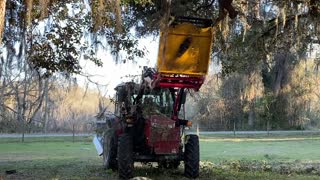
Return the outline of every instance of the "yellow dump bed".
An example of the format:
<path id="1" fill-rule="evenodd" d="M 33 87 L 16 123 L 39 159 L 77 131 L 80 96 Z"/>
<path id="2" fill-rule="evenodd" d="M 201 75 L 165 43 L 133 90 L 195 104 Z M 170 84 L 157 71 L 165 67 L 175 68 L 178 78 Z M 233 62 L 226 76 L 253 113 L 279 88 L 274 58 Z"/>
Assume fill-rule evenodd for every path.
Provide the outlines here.
<path id="1" fill-rule="evenodd" d="M 212 41 L 213 31 L 212 27 L 208 27 L 204 28 L 198 27 L 190 23 L 182 23 L 174 26 L 170 26 L 166 32 L 161 32 L 159 45 L 158 60 L 157 64 L 159 72 L 163 74 L 179 74 L 193 76 L 202 76 L 207 75 L 210 58 Z"/>

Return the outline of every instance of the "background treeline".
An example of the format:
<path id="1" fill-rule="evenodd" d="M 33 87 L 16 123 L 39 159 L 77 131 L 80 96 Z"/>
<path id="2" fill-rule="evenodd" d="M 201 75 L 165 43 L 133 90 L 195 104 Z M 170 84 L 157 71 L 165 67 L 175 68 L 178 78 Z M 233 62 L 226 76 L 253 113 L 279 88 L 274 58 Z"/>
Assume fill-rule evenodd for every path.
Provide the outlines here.
<path id="1" fill-rule="evenodd" d="M 198 122 L 201 130 L 238 130 L 272 130 L 295 129 L 319 129 L 320 125 L 320 78 L 319 65 L 320 59 L 319 55 L 311 57 L 307 56 L 302 59 L 296 59 L 291 53 L 276 55 L 274 58 L 275 63 L 270 67 L 270 71 L 257 70 L 250 74 L 240 73 L 232 73 L 227 76 L 222 77 L 221 74 L 212 75 L 208 77 L 206 83 L 202 88 L 199 94 L 194 94 L 188 103 L 188 117 Z"/>
<path id="2" fill-rule="evenodd" d="M 77 85 L 74 79 L 68 79 L 67 81 L 64 77 L 60 78 L 55 77 L 39 79 L 28 72 L 27 78 L 24 77 L 21 81 L 15 80 L 18 77 L 12 76 L 2 76 L 0 89 L 1 91 L 0 97 L 2 102 L 0 108 L 0 133 L 38 133 L 61 132 L 66 133 L 74 132 L 79 133 L 92 132 L 95 127 L 95 116 L 101 107 L 108 107 L 112 110 L 111 102 L 98 91 Z"/>

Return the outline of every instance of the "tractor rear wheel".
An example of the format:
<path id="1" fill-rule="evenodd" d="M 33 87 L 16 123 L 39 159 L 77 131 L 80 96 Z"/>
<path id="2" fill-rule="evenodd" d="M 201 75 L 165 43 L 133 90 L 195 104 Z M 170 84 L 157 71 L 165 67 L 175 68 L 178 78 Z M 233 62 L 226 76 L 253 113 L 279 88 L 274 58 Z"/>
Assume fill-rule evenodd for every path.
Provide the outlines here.
<path id="1" fill-rule="evenodd" d="M 119 178 L 122 179 L 128 179 L 132 177 L 133 167 L 134 169 L 133 152 L 133 140 L 131 135 L 126 133 L 121 135 L 120 135 L 118 139 L 118 164 Z"/>
<path id="2" fill-rule="evenodd" d="M 186 140 L 184 156 L 184 160 L 185 168 L 184 175 L 189 178 L 197 178 L 199 175 L 199 139 L 197 135 L 186 135 L 185 140 Z"/>

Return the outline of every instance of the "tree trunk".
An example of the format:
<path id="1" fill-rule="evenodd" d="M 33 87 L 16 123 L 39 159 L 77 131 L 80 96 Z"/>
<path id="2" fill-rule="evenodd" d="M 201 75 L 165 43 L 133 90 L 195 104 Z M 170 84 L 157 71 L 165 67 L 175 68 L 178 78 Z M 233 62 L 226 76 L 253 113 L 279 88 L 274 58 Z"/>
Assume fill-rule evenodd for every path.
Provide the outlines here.
<path id="1" fill-rule="evenodd" d="M 269 125 L 270 127 L 269 118 L 267 121 L 267 134 L 269 137 L 270 133 L 270 129 Z"/>
<path id="2" fill-rule="evenodd" d="M 39 75 L 38 79 L 39 77 L 38 81 L 39 85 L 38 86 L 38 90 L 39 94 L 37 99 L 36 99 L 34 103 L 31 103 L 34 105 L 30 105 L 29 110 L 29 114 L 28 114 L 29 116 L 27 117 L 30 117 L 28 121 L 28 124 L 32 124 L 31 123 L 34 119 L 36 115 L 42 106 L 45 93 L 43 89 L 44 88 L 43 86 L 42 79 Z"/>
<path id="3" fill-rule="evenodd" d="M 45 81 L 44 90 L 45 101 L 44 114 L 44 133 L 47 133 L 47 128 L 49 113 L 49 104 L 48 106 L 49 101 L 49 97 L 48 93 L 49 89 L 48 87 L 49 79 L 48 77 Z"/>
<path id="4" fill-rule="evenodd" d="M 236 121 L 234 119 L 233 124 L 233 133 L 235 137 L 236 135 Z"/>
<path id="5" fill-rule="evenodd" d="M 289 67 L 288 58 L 288 54 L 286 53 L 277 53 L 274 58 L 276 62 L 275 68 L 276 72 L 275 77 L 273 88 L 274 94 L 277 96 L 282 88 L 286 82 L 286 80 L 288 73 L 288 65 Z"/>
<path id="6" fill-rule="evenodd" d="M 24 142 L 25 126 L 26 117 L 25 119 L 26 108 L 26 104 L 27 90 L 27 62 L 24 62 L 24 72 L 23 89 L 23 98 L 21 100 L 21 104 L 19 105 L 22 105 L 21 111 L 22 125 L 22 142 Z M 20 90 L 18 89 L 17 89 L 18 91 Z"/>
<path id="7" fill-rule="evenodd" d="M 6 84 L 6 80 L 4 70 L 5 69 L 3 61 L 1 62 L 0 73 L 0 80 L 2 81 L 2 85 L 0 89 L 0 112 L 2 117 L 5 117 L 4 110 L 5 109 L 4 106 L 5 97 L 4 99 L 5 87 L 7 86 Z"/>
<path id="8" fill-rule="evenodd" d="M 75 141 L 75 124 L 73 122 L 72 126 L 72 130 L 73 136 L 72 135 L 73 139 L 73 144 Z"/>
<path id="9" fill-rule="evenodd" d="M 116 23 L 116 33 L 120 33 L 118 34 L 122 33 L 122 24 L 121 13 L 121 9 L 120 0 L 116 0 L 112 1 L 114 2 L 115 13 Z"/>
<path id="10" fill-rule="evenodd" d="M 73 140 L 73 144 L 75 141 L 75 114 L 76 113 L 72 112 L 72 126 Z"/>
<path id="11" fill-rule="evenodd" d="M 254 127 L 255 117 L 255 105 L 254 98 L 250 104 L 250 108 L 248 116 L 248 126 L 250 129 L 251 131 L 253 127 Z"/>
<path id="12" fill-rule="evenodd" d="M 19 93 L 19 88 L 17 83 L 15 87 L 15 93 L 17 105 L 17 112 L 16 110 L 17 114 L 17 122 L 19 123 L 18 128 L 19 126 L 19 130 L 22 134 L 22 138 L 21 141 L 24 142 L 24 123 L 22 109 L 21 99 Z"/>
<path id="13" fill-rule="evenodd" d="M 22 121 L 22 141 L 21 139 L 22 143 L 24 143 L 25 135 L 25 123 L 26 122 Z"/>
<path id="14" fill-rule="evenodd" d="M 6 4 L 6 0 L 0 0 L 0 46 L 2 43 L 2 38 L 4 30 L 5 22 L 5 18 Z"/>

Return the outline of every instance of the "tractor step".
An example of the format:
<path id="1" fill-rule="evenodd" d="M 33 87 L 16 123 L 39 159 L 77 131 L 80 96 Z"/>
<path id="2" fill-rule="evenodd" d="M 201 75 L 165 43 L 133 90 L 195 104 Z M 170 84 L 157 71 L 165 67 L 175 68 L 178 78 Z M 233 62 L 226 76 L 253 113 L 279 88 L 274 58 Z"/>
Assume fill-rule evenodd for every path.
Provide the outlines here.
<path id="1" fill-rule="evenodd" d="M 179 154 L 172 154 L 168 155 L 134 155 L 134 161 L 137 162 L 156 162 L 168 160 L 183 160 Z"/>

